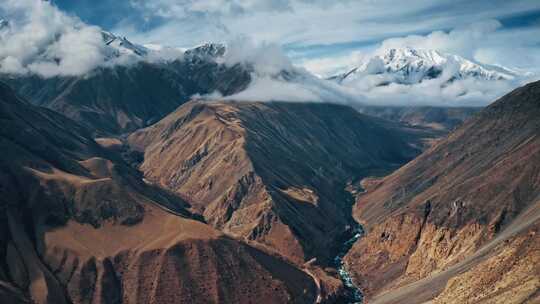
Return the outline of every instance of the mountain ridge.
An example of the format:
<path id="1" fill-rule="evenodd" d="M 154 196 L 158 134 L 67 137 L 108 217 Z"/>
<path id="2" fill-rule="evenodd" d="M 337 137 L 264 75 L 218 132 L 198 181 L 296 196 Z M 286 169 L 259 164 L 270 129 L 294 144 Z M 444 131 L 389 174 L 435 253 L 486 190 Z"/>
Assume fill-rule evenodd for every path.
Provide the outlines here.
<path id="1" fill-rule="evenodd" d="M 348 178 L 397 166 L 417 154 L 418 150 L 400 138 L 400 131 L 387 126 L 387 122 L 359 114 L 350 107 L 330 104 L 311 104 L 210 101 L 195 100 L 185 104 L 156 124 L 134 133 L 127 139 L 132 147 L 146 154 L 140 168 L 148 180 L 180 194 L 199 208 L 206 220 L 217 228 L 236 236 L 258 241 L 277 249 L 299 263 L 317 257 L 322 264 L 328 264 L 332 258 L 327 246 L 333 246 L 332 236 L 336 237 L 346 232 L 350 199 L 346 189 Z"/>

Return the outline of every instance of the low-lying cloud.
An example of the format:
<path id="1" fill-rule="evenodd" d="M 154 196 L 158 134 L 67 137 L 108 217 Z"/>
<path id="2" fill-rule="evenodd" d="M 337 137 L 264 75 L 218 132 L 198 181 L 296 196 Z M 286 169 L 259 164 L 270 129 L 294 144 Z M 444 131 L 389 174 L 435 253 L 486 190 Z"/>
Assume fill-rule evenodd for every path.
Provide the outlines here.
<path id="1" fill-rule="evenodd" d="M 240 64 L 251 71 L 251 82 L 245 90 L 231 96 L 223 97 L 216 93 L 205 96 L 207 98 L 244 101 L 276 101 L 353 103 L 358 101 L 357 96 L 350 95 L 337 84 L 317 77 L 303 68 L 295 66 L 282 50 L 279 45 L 271 43 L 256 43 L 252 40 L 245 37 L 237 37 L 227 43 L 227 50 L 223 58 L 218 58 L 217 62 L 229 66 Z"/>

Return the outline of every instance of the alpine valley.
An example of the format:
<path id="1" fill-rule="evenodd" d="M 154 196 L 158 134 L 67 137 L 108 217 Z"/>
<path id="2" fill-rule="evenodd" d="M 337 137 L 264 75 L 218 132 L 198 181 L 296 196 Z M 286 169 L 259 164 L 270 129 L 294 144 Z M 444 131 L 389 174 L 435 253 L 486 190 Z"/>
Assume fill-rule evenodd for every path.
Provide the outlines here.
<path id="1" fill-rule="evenodd" d="M 0 63 L 0 303 L 13 304 L 259 303 L 392 304 L 540 303 L 540 82 L 533 72 L 491 64 L 439 50 L 408 46 L 378 49 L 331 77 L 320 77 L 295 63 L 276 46 L 208 42 L 189 48 L 167 47 L 160 44 L 139 44 L 61 11 L 62 1 L 26 0 L 20 3 L 9 0 L 0 7 Z M 182 16 L 197 10 L 197 18 L 218 17 L 210 1 L 179 11 L 180 3 L 160 11 L 159 25 L 173 13 Z M 265 6 L 241 2 L 223 4 L 234 17 Z M 158 1 L 145 4 L 134 1 L 130 5 L 148 10 L 165 4 Z M 291 1 L 288 12 L 318 5 Z M 33 22 L 52 22 L 51 27 L 32 28 Z M 285 14 L 274 7 L 264 14 Z M 19 41 L 27 43 L 26 49 L 14 48 Z M 19 11 L 21 7 L 32 12 L 27 16 Z"/>

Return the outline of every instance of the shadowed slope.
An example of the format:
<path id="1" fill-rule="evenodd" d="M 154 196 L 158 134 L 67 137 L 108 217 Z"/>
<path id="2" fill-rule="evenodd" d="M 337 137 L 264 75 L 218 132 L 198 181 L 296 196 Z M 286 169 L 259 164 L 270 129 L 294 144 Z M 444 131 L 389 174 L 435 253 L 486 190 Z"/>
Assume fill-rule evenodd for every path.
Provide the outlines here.
<path id="1" fill-rule="evenodd" d="M 476 303 L 490 299 L 494 303 L 513 303 L 532 302 L 537 299 L 540 282 L 538 278 L 538 239 L 540 183 L 540 82 L 535 82 L 511 92 L 488 107 L 429 150 L 391 175 L 370 185 L 366 194 L 360 195 L 354 212 L 355 216 L 369 230 L 368 234 L 355 245 L 346 258 L 357 282 L 362 285 L 367 295 L 376 303 L 398 303 L 406 299 L 408 303 L 420 303 L 436 296 L 446 288 L 437 301 L 444 303 Z M 489 265 L 490 272 L 482 270 Z M 390 290 L 386 295 L 381 293 Z"/>
<path id="2" fill-rule="evenodd" d="M 148 125 L 157 121 L 188 100 L 192 95 L 219 92 L 224 95 L 229 95 L 245 88 L 250 80 L 249 72 L 240 65 L 229 67 L 217 64 L 213 59 L 202 59 L 196 56 L 188 57 L 169 63 L 148 63 L 142 62 L 131 65 L 97 69 L 86 75 L 74 77 L 64 77 L 42 78 L 38 76 L 10 77 L 2 77 L 20 94 L 33 103 L 50 108 L 73 119 L 98 135 L 116 135 L 129 132 Z"/>

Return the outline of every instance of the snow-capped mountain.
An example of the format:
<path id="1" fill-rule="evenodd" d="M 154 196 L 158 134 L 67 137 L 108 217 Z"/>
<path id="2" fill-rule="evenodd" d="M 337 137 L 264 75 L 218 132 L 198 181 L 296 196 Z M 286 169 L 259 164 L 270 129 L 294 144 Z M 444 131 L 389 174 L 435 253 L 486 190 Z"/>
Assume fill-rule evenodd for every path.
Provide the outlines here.
<path id="1" fill-rule="evenodd" d="M 416 84 L 426 80 L 440 78 L 445 81 L 453 81 L 457 79 L 461 79 L 472 78 L 482 80 L 510 80 L 519 76 L 518 72 L 502 67 L 489 66 L 476 63 L 459 56 L 450 54 L 445 54 L 435 50 L 430 50 L 407 48 L 399 49 L 388 49 L 364 61 L 358 66 L 351 69 L 346 73 L 341 74 L 328 78 L 341 83 L 346 83 L 353 82 L 365 77 L 374 76 L 372 80 L 380 80 L 379 85 L 386 85 L 390 83 L 407 84 Z"/>
<path id="2" fill-rule="evenodd" d="M 135 44 L 131 42 L 126 38 L 117 36 L 110 32 L 102 31 L 102 35 L 104 43 L 109 47 L 108 49 L 110 54 L 109 55 L 114 57 L 118 57 L 124 55 L 133 55 L 142 57 L 148 55 L 149 49 L 143 46 Z"/>
<path id="3" fill-rule="evenodd" d="M 224 55 L 226 51 L 226 47 L 224 44 L 218 43 L 206 43 L 199 45 L 185 51 L 185 55 L 188 56 L 193 56 L 208 57 L 213 58 L 220 57 Z"/>

